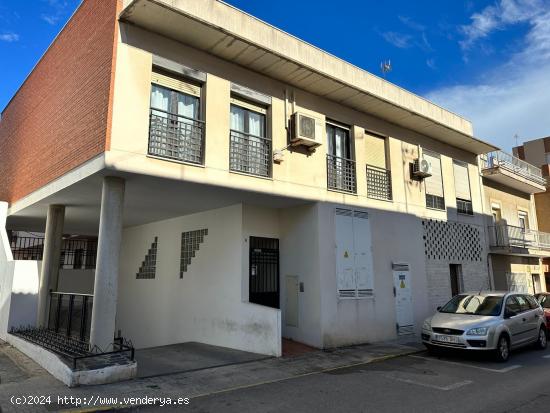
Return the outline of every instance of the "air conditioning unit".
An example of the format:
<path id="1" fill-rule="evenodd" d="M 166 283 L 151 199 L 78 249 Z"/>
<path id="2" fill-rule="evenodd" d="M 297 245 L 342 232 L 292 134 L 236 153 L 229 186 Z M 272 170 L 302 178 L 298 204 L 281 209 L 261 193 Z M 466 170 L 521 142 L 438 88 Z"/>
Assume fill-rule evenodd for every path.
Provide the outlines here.
<path id="1" fill-rule="evenodd" d="M 309 115 L 300 112 L 296 112 L 292 115 L 291 124 L 291 141 L 292 145 L 301 145 L 313 148 L 322 145 L 322 121 Z"/>
<path id="2" fill-rule="evenodd" d="M 432 176 L 432 166 L 430 162 L 422 156 L 421 157 L 415 160 L 413 166 L 413 176 L 422 179 Z"/>

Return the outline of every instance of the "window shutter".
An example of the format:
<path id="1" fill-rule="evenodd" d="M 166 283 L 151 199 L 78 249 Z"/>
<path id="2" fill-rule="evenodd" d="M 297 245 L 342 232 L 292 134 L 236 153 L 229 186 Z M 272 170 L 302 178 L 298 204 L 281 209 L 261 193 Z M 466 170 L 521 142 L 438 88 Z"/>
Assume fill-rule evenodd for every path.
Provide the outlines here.
<path id="1" fill-rule="evenodd" d="M 264 107 L 249 101 L 243 100 L 236 97 L 231 97 L 230 101 L 231 103 L 240 107 L 260 113 L 265 115 L 267 112 L 266 108 Z"/>
<path id="2" fill-rule="evenodd" d="M 365 133 L 366 153 L 366 164 L 381 168 L 386 169 L 386 141 L 384 137 L 371 135 L 367 132 Z"/>
<path id="3" fill-rule="evenodd" d="M 425 179 L 425 183 L 426 193 L 432 195 L 440 197 L 444 197 L 442 177 L 440 156 L 435 155 L 424 152 L 424 158 L 431 164 L 432 168 L 432 176 Z"/>
<path id="4" fill-rule="evenodd" d="M 153 84 L 154 83 L 168 88 L 174 90 L 194 96 L 200 97 L 201 87 L 197 85 L 178 78 L 173 77 L 157 72 L 153 71 L 151 80 Z"/>
<path id="5" fill-rule="evenodd" d="M 471 201 L 471 196 L 470 187 L 467 164 L 460 163 L 455 161 L 453 162 L 454 176 L 455 187 L 456 197 L 461 199 Z"/>

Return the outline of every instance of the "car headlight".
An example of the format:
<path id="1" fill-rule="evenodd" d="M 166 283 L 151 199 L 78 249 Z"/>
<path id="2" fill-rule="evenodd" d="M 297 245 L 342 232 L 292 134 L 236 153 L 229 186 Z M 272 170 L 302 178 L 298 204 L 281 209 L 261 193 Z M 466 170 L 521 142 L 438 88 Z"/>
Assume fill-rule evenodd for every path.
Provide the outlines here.
<path id="1" fill-rule="evenodd" d="M 426 319 L 423 324 L 422 329 L 424 330 L 431 331 L 431 321 L 430 319 Z"/>
<path id="2" fill-rule="evenodd" d="M 488 330 L 488 328 L 486 327 L 481 327 L 477 328 L 473 328 L 467 331 L 467 335 L 479 336 L 483 336 L 487 334 Z"/>

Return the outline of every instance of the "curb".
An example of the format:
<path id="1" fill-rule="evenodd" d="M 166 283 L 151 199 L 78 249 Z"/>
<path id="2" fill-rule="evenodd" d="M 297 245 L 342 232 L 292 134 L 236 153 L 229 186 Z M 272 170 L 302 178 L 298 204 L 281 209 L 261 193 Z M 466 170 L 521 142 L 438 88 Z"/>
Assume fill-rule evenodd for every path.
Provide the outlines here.
<path id="1" fill-rule="evenodd" d="M 196 395 L 188 398 L 191 400 L 234 391 L 251 388 L 264 385 L 281 382 L 294 379 L 345 369 L 373 363 L 377 363 L 389 360 L 412 355 L 426 351 L 423 349 L 416 349 L 399 353 L 380 356 L 370 360 L 317 370 L 306 373 L 299 374 L 272 380 L 258 382 L 246 385 L 238 386 Z M 80 408 L 69 410 L 63 410 L 63 412 L 72 413 L 88 413 L 102 411 L 124 411 L 132 408 L 147 407 L 153 407 L 153 405 L 141 404 L 136 404 L 134 405 L 118 405 Z"/>

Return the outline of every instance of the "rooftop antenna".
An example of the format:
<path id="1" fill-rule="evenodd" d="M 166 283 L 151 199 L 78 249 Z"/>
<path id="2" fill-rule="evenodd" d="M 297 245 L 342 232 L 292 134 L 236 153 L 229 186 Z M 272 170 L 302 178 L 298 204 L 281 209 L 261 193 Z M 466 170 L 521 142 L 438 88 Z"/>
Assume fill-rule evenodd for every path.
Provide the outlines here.
<path id="1" fill-rule="evenodd" d="M 516 133 L 514 136 L 516 145 L 514 146 L 518 147 L 519 146 L 518 143 L 519 135 Z"/>
<path id="2" fill-rule="evenodd" d="M 386 74 L 392 71 L 392 69 L 391 60 L 389 60 L 381 62 L 380 66 L 384 79 L 386 78 Z"/>

